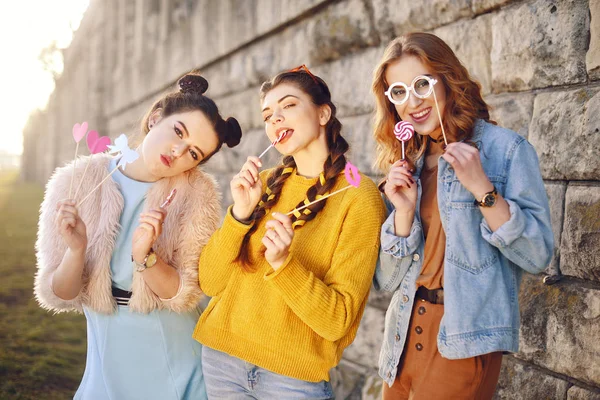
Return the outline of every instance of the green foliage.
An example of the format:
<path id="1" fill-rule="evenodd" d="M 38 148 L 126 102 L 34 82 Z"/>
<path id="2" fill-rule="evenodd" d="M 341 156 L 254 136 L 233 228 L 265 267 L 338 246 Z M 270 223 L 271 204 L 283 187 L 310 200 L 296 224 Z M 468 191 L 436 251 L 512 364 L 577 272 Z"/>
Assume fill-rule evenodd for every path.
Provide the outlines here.
<path id="1" fill-rule="evenodd" d="M 34 247 L 40 204 L 44 190 L 38 185 L 22 183 L 17 180 L 18 172 L 1 171 L 0 176 L 0 399 L 71 399 L 83 375 L 86 349 L 86 329 L 83 315 L 72 313 L 53 314 L 40 308 L 33 297 L 33 278 L 36 270 Z"/>

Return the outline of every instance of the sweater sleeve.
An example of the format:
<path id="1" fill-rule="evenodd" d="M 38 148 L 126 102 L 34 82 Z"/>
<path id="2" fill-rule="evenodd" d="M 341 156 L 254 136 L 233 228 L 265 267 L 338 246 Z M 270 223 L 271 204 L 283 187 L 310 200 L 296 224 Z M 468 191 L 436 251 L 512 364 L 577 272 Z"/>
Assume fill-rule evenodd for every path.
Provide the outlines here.
<path id="1" fill-rule="evenodd" d="M 212 297 L 217 295 L 224 290 L 231 275 L 234 270 L 241 267 L 238 262 L 233 261 L 237 258 L 243 238 L 253 225 L 252 223 L 248 224 L 237 221 L 232 214 L 232 210 L 233 206 L 229 206 L 221 227 L 212 236 L 202 253 L 198 264 L 200 287 L 205 294 Z M 265 188 L 267 178 L 272 170 L 262 170 L 259 176 Z"/>
<path id="2" fill-rule="evenodd" d="M 212 297 L 217 295 L 224 290 L 231 275 L 235 268 L 241 267 L 234 261 L 237 257 L 242 241 L 245 235 L 250 229 L 252 225 L 239 222 L 232 215 L 232 206 L 229 206 L 222 225 L 212 236 L 205 247 L 200 257 L 198 268 L 200 285 L 203 292 Z"/>
<path id="3" fill-rule="evenodd" d="M 52 286 L 53 275 L 60 264 L 66 252 L 67 247 L 58 230 L 55 223 L 56 213 L 56 206 L 59 201 L 68 197 L 68 190 L 73 170 L 73 163 L 65 167 L 56 169 L 46 186 L 44 198 L 40 208 L 37 237 L 35 248 L 36 252 L 37 270 L 34 281 L 34 292 L 37 302 L 44 308 L 55 312 L 72 311 L 82 311 L 83 295 L 83 290 L 74 298 L 70 300 L 65 300 L 57 296 L 54 292 Z"/>
<path id="4" fill-rule="evenodd" d="M 275 287 L 295 314 L 320 336 L 327 340 L 336 341 L 344 337 L 361 311 L 368 295 L 378 255 L 380 228 L 385 216 L 384 205 L 374 185 L 372 190 L 354 198 L 348 209 L 331 263 L 331 267 L 322 280 L 309 271 L 292 253 L 278 270 L 265 274 L 265 280 Z"/>

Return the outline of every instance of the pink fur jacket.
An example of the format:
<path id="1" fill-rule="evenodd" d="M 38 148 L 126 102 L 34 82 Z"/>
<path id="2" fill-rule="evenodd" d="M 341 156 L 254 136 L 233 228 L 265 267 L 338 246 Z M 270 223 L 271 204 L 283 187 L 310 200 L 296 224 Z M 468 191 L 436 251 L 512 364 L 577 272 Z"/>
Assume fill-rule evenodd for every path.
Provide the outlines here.
<path id="1" fill-rule="evenodd" d="M 61 262 L 67 248 L 55 225 L 56 205 L 61 199 L 67 198 L 72 174 L 75 170 L 73 192 L 80 181 L 89 157 L 80 157 L 74 169 L 73 163 L 56 170 L 47 185 L 44 199 L 41 205 L 36 251 L 38 270 L 35 277 L 35 296 L 42 307 L 57 312 L 76 310 L 81 312 L 84 305 L 99 313 L 109 314 L 115 311 L 116 303 L 111 293 L 111 277 L 110 262 L 116 239 L 120 229 L 119 222 L 124 205 L 124 201 L 117 184 L 110 178 L 79 208 L 80 216 L 86 225 L 88 241 L 83 277 L 84 285 L 77 297 L 71 300 L 64 300 L 55 295 L 51 285 L 53 274 Z M 178 271 L 181 277 L 180 290 L 173 299 L 162 300 L 145 284 L 142 274 L 133 269 L 132 295 L 129 306 L 132 311 L 146 313 L 158 309 L 167 309 L 177 312 L 183 312 L 196 307 L 202 295 L 198 280 L 198 261 L 201 250 L 217 227 L 220 217 L 220 193 L 216 182 L 211 176 L 196 169 L 176 177 L 162 179 L 152 185 L 147 194 L 144 210 L 158 208 L 174 187 L 178 191 L 169 207 L 162 233 L 153 247 L 158 256 Z M 111 157 L 105 154 L 93 156 L 78 198 L 82 199 L 89 192 L 109 173 L 108 168 Z"/>

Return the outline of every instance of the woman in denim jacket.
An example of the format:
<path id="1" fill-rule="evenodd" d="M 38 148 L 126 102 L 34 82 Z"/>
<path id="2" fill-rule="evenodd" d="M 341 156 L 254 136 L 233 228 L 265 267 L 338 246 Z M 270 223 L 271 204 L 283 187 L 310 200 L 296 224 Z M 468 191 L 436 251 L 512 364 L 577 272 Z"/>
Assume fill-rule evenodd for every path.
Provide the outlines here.
<path id="1" fill-rule="evenodd" d="M 473 80 L 449 47 L 439 37 L 424 33 L 412 33 L 398 38 L 390 43 L 374 73 L 373 89 L 377 102 L 374 136 L 378 144 L 377 167 L 387 175 L 380 188 L 385 192 L 389 215 L 382 228 L 380 261 L 374 279 L 375 288 L 394 293 L 385 318 L 385 334 L 379 362 L 379 372 L 384 381 L 384 398 L 444 399 L 469 398 L 491 398 L 497 384 L 503 352 L 518 352 L 519 334 L 518 288 L 522 271 L 539 274 L 549 263 L 553 248 L 548 201 L 534 148 L 522 137 L 490 121 L 488 106 L 482 98 L 480 85 Z M 416 134 L 405 143 L 407 155 L 402 159 L 401 144 L 394 135 L 394 125 L 400 121 L 411 122 Z"/>

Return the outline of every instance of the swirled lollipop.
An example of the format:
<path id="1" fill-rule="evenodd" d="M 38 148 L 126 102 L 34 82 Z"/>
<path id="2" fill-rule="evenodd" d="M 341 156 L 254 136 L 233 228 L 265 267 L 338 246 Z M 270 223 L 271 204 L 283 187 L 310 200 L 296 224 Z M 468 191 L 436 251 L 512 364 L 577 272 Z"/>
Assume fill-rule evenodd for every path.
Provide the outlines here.
<path id="1" fill-rule="evenodd" d="M 405 147 L 404 143 L 412 138 L 414 134 L 414 128 L 412 124 L 408 122 L 404 121 L 400 121 L 395 125 L 394 130 L 394 134 L 398 140 L 400 140 L 402 144 L 402 159 L 405 159 Z"/>

